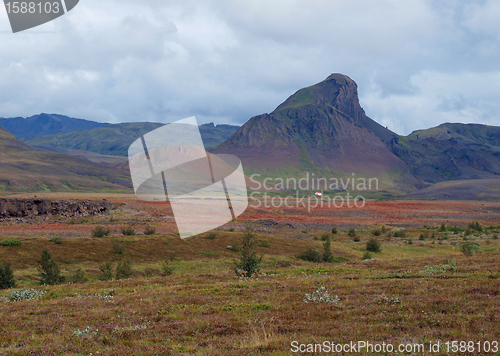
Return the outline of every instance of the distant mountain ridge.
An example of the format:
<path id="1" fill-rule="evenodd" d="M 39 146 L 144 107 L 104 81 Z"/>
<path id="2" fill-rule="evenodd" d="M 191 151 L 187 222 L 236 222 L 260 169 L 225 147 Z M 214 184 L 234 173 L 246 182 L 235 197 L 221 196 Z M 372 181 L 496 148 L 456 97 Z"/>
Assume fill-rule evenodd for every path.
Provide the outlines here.
<path id="1" fill-rule="evenodd" d="M 450 180 L 485 179 L 500 178 L 500 127 L 474 124 L 445 123 L 433 128 L 415 131 L 406 137 L 400 136 L 388 143 L 393 153 L 409 164 L 412 168 L 413 174 L 428 183 L 435 183 Z"/>
<path id="2" fill-rule="evenodd" d="M 121 156 L 127 156 L 129 146 L 139 137 L 157 128 L 166 125 L 161 123 L 141 122 L 131 123 L 111 124 L 104 127 L 100 127 L 87 130 L 78 130 L 62 134 L 31 137 L 19 137 L 22 141 L 36 147 L 48 150 L 73 149 L 93 152 L 106 155 Z M 237 126 L 221 124 L 216 126 L 213 123 L 205 124 L 199 126 L 201 135 L 206 148 L 211 148 L 221 143 L 231 136 L 239 127 Z"/>
<path id="3" fill-rule="evenodd" d="M 346 76 L 336 73 L 317 84 L 298 90 L 272 112 L 253 117 L 242 126 L 205 124 L 199 127 L 205 145 L 212 153 L 233 154 L 241 158 L 246 174 L 259 173 L 262 178 L 269 177 L 295 178 L 304 177 L 306 173 L 315 173 L 317 177 L 377 177 L 380 181 L 380 197 L 403 196 L 413 199 L 500 199 L 500 127 L 477 124 L 444 123 L 436 127 L 415 131 L 407 136 L 398 135 L 369 118 L 359 104 L 356 82 Z M 128 175 L 122 176 L 127 169 L 126 158 L 128 147 L 136 138 L 163 125 L 159 123 L 135 123 L 112 124 L 51 135 L 21 137 L 22 142 L 6 131 L 0 129 L 0 169 L 0 191 L 6 176 L 12 184 L 16 184 L 15 176 L 26 183 L 44 180 L 43 176 L 49 174 L 53 187 L 68 187 L 67 183 L 53 175 L 51 169 L 62 171 L 81 182 L 70 186 L 87 188 L 102 180 L 116 186 L 129 187 Z M 33 121 L 41 125 L 40 132 L 58 131 L 81 127 L 76 124 L 93 125 L 85 120 L 61 124 L 62 116 L 43 114 Z M 94 163 L 113 169 L 103 175 Z M 93 174 L 100 178 L 96 182 L 82 181 Z M 57 156 L 52 156 L 41 149 L 57 152 Z M 74 168 L 85 162 L 84 169 Z M 66 162 L 62 168 L 59 162 Z"/>
<path id="4" fill-rule="evenodd" d="M 110 124 L 96 122 L 87 120 L 68 117 L 63 115 L 42 113 L 40 114 L 25 118 L 20 117 L 10 118 L 0 118 L 0 126 L 1 126 L 18 138 L 21 137 L 31 137 L 45 135 L 61 134 L 76 130 L 83 130 L 106 126 Z"/>

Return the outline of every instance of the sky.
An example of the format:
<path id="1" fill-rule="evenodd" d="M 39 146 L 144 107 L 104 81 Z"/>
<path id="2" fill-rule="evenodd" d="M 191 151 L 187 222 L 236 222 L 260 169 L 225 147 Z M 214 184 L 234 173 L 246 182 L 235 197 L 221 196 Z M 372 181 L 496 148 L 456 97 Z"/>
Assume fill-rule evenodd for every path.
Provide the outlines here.
<path id="1" fill-rule="evenodd" d="M 51 22 L 16 34 L 12 33 L 5 8 L 0 8 L 0 117 L 30 116 L 44 112 L 110 123 L 146 121 L 170 122 L 195 115 L 200 124 L 209 122 L 241 125 L 254 116 L 271 112 L 289 96 L 301 88 L 320 82 L 332 73 L 344 73 L 357 83 L 361 106 L 369 117 L 399 134 L 406 135 L 414 130 L 433 127 L 445 122 L 478 123 L 500 126 L 500 1 L 408 0 L 202 0 L 80 0 L 79 4 L 69 13 Z"/>

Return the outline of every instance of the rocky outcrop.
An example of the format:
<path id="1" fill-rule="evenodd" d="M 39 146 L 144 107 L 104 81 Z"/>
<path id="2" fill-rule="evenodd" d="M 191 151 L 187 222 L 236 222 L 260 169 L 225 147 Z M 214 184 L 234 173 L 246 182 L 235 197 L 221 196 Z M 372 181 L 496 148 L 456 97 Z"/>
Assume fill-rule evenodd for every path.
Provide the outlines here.
<path id="1" fill-rule="evenodd" d="M 86 200 L 82 201 L 68 200 L 35 199 L 27 198 L 0 198 L 0 220 L 9 220 L 13 218 L 34 218 L 38 216 L 45 217 L 52 217 L 56 216 L 69 217 L 77 217 L 97 215 L 105 213 L 116 208 L 114 205 L 106 201 L 90 201 Z"/>

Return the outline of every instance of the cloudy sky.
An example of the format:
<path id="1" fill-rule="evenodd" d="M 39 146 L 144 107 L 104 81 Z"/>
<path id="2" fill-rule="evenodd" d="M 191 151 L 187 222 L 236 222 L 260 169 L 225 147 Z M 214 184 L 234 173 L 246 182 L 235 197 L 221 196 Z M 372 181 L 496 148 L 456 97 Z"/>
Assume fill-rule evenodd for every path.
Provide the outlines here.
<path id="1" fill-rule="evenodd" d="M 5 8 L 0 9 L 0 117 L 29 116 L 42 112 L 56 113 L 103 122 L 151 121 L 168 122 L 196 115 L 200 123 L 208 122 L 242 124 L 253 116 L 272 111 L 290 95 L 301 88 L 319 82 L 335 71 L 345 74 L 357 82 L 362 106 L 370 117 L 400 134 L 446 122 L 471 122 L 500 125 L 500 1 L 416 0 L 251 0 L 247 1 L 221 0 L 80 0 L 79 5 L 66 15 L 44 25 L 12 35 Z"/>

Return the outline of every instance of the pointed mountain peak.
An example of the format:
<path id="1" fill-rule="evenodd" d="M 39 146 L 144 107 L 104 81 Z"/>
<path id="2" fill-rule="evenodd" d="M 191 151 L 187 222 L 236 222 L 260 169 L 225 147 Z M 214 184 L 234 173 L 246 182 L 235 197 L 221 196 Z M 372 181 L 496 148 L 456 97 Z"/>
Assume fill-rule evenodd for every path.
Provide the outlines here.
<path id="1" fill-rule="evenodd" d="M 359 103 L 357 88 L 357 84 L 349 77 L 339 73 L 333 73 L 324 80 L 314 85 L 301 89 L 291 96 L 284 102 L 276 108 L 275 112 L 293 110 L 309 105 L 313 105 L 323 107 L 332 107 L 342 112 L 357 122 L 360 116 L 365 114 Z"/>

